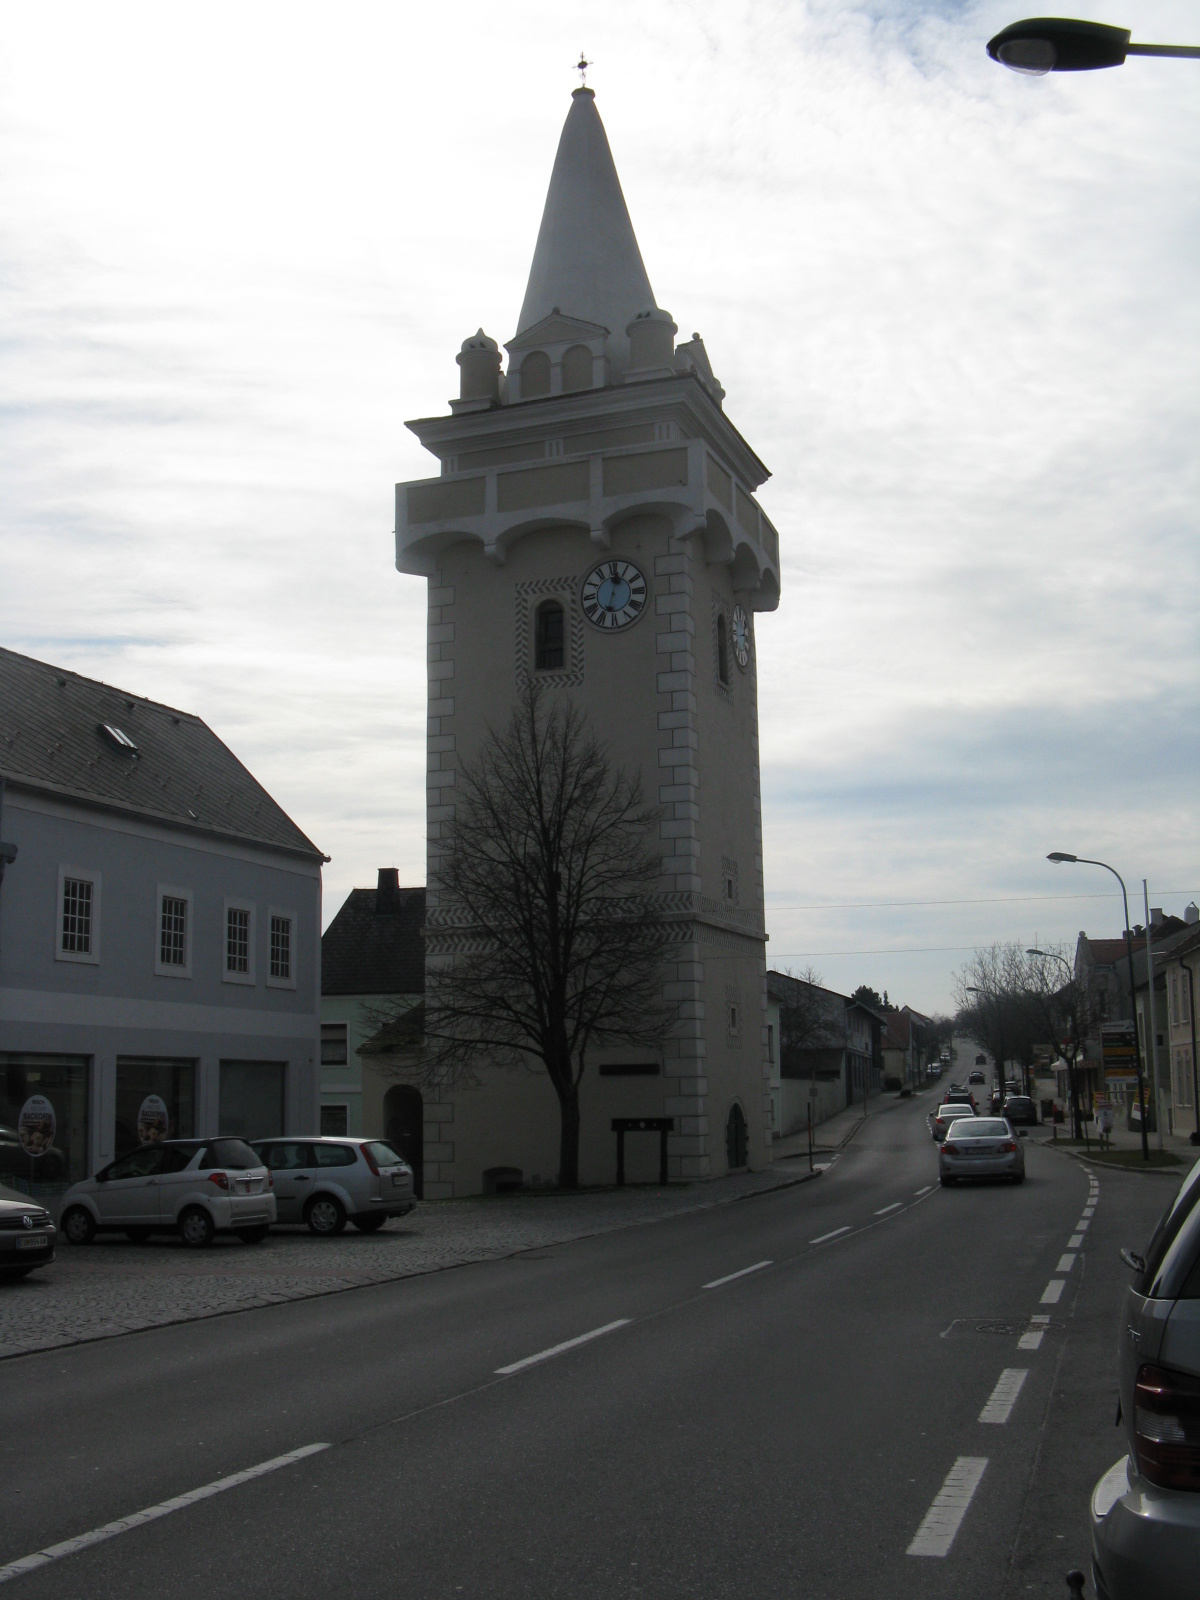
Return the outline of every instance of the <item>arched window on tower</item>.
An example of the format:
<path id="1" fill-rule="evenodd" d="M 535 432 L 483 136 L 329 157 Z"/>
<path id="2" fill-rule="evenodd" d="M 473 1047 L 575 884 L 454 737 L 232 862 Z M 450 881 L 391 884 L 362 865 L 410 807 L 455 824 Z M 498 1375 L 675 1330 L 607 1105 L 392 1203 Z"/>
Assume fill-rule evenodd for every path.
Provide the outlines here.
<path id="1" fill-rule="evenodd" d="M 730 682 L 729 655 L 727 626 L 725 617 L 723 613 L 718 613 L 717 622 L 717 665 L 719 679 L 722 685 L 728 686 Z"/>
<path id="2" fill-rule="evenodd" d="M 542 351 L 534 351 L 525 357 L 520 369 L 520 395 L 522 400 L 549 395 L 551 388 L 551 365 L 548 355 Z"/>
<path id="3" fill-rule="evenodd" d="M 564 352 L 562 359 L 562 376 L 564 392 L 576 392 L 591 388 L 593 384 L 593 359 L 591 350 L 587 346 L 577 345 L 569 348 Z"/>
<path id="4" fill-rule="evenodd" d="M 545 601 L 538 606 L 535 617 L 535 669 L 540 670 L 562 670 L 565 663 L 565 620 L 563 607 L 558 601 Z"/>

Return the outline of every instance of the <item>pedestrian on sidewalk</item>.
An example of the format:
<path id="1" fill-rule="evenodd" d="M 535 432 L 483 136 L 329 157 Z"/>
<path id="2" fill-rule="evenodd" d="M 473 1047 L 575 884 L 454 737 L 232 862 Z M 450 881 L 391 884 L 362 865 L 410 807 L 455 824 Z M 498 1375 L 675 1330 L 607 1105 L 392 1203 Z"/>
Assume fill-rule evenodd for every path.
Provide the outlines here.
<path id="1" fill-rule="evenodd" d="M 1111 1149 L 1111 1134 L 1114 1123 L 1114 1115 L 1111 1105 L 1102 1105 L 1096 1104 L 1094 1118 L 1099 1138 L 1101 1150 Z"/>

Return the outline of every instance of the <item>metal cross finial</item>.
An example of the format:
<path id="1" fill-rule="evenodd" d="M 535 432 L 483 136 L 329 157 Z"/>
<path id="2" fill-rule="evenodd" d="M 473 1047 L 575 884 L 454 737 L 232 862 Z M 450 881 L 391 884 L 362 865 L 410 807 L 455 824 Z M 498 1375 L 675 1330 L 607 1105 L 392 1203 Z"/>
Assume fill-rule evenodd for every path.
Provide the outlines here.
<path id="1" fill-rule="evenodd" d="M 581 50 L 580 58 L 575 69 L 579 72 L 581 80 L 581 86 L 586 87 L 586 72 L 588 68 L 592 63 L 587 60 L 583 51 Z"/>

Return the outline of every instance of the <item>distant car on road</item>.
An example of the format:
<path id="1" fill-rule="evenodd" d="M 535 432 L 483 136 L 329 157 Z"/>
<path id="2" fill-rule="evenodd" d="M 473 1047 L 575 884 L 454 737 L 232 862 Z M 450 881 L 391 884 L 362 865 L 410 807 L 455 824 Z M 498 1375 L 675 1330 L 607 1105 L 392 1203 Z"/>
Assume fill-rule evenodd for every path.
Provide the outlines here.
<path id="1" fill-rule="evenodd" d="M 1099 1600 L 1194 1600 L 1200 1568 L 1200 1315 L 1200 1162 L 1196 1163 L 1164 1213 L 1143 1257 L 1123 1249 L 1121 1255 L 1136 1270 L 1122 1307 L 1118 1353 L 1119 1418 L 1123 1423 L 1130 1452 L 1104 1475 L 1094 1489 L 1090 1505 L 1094 1583 Z"/>
<path id="2" fill-rule="evenodd" d="M 942 1186 L 949 1186 L 962 1179 L 1004 1177 L 1015 1183 L 1023 1183 L 1025 1175 L 1024 1152 L 1013 1129 L 1004 1118 L 957 1118 L 949 1127 L 939 1153 L 939 1176 Z"/>
<path id="3" fill-rule="evenodd" d="M 37 1202 L 13 1189 L 0 1185 L 0 1279 L 16 1279 L 24 1277 L 37 1267 L 45 1265 L 54 1259 L 57 1234 L 48 1211 Z"/>
<path id="4" fill-rule="evenodd" d="M 1024 1095 L 1009 1094 L 1004 1102 L 1003 1113 L 1009 1122 L 1015 1125 L 1037 1125 L 1039 1120 L 1037 1108 L 1033 1099 Z"/>
<path id="5" fill-rule="evenodd" d="M 931 1063 L 929 1070 L 931 1077 L 936 1078 L 940 1078 L 941 1074 L 941 1066 L 937 1063 Z"/>
<path id="6" fill-rule="evenodd" d="M 973 1069 L 968 1076 L 968 1083 L 971 1085 L 983 1085 L 986 1081 L 985 1072 L 979 1069 Z"/>
<path id="7" fill-rule="evenodd" d="M 969 1103 L 957 1102 L 950 1102 L 939 1106 L 931 1121 L 932 1135 L 935 1141 L 941 1142 L 954 1122 L 963 1118 L 974 1118 L 976 1114 L 974 1109 Z"/>
<path id="8" fill-rule="evenodd" d="M 412 1169 L 388 1143 L 377 1140 L 327 1136 L 302 1139 L 291 1138 L 254 1141 L 254 1148 L 272 1175 L 279 1223 L 304 1222 L 313 1233 L 326 1237 L 342 1233 L 349 1219 L 361 1232 L 374 1232 L 390 1217 L 401 1216 L 415 1208 Z"/>
<path id="9" fill-rule="evenodd" d="M 979 1110 L 974 1096 L 969 1089 L 956 1087 L 952 1085 L 945 1095 L 943 1103 L 948 1104 L 960 1103 L 970 1105 L 974 1111 Z"/>
<path id="10" fill-rule="evenodd" d="M 268 1172 L 249 1145 L 239 1138 L 221 1137 L 208 1140 L 166 1140 L 143 1144 L 67 1190 L 63 1200 L 60 1228 L 73 1245 L 89 1245 L 99 1231 L 122 1231 L 135 1240 L 145 1239 L 155 1232 L 177 1231 L 184 1244 L 195 1248 L 210 1245 L 217 1232 L 232 1233 L 248 1244 L 260 1243 L 275 1219 L 276 1209 Z"/>

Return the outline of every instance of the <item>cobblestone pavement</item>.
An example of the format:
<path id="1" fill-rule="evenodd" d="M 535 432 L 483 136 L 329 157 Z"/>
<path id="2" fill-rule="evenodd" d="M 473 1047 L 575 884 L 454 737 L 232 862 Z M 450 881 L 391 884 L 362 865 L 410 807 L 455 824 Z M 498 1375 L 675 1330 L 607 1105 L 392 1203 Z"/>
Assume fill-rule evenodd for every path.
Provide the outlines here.
<path id="1" fill-rule="evenodd" d="M 311 1297 L 503 1256 L 726 1203 L 808 1179 L 807 1160 L 788 1160 L 760 1173 L 744 1173 L 706 1183 L 662 1189 L 652 1186 L 566 1195 L 518 1196 L 428 1203 L 368 1236 L 349 1227 L 339 1238 L 319 1240 L 300 1227 L 274 1231 L 257 1247 L 220 1237 L 207 1250 L 191 1251 L 170 1235 L 135 1244 L 121 1236 L 100 1236 L 90 1248 L 60 1244 L 56 1262 L 18 1282 L 0 1285 L 0 1358 L 123 1334 L 131 1331 Z"/>

